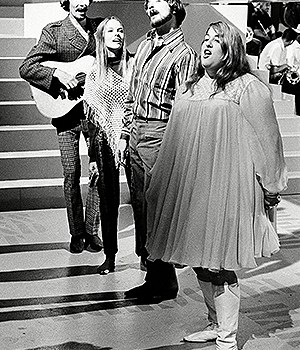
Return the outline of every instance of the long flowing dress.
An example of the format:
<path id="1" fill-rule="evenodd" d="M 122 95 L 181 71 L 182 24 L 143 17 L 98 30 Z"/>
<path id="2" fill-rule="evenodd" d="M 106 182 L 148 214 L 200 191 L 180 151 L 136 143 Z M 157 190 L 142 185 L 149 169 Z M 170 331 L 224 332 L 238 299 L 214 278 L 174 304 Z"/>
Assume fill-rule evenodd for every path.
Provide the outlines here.
<path id="1" fill-rule="evenodd" d="M 286 188 L 287 180 L 287 172 L 283 155 L 282 142 L 269 88 L 254 76 L 250 74 L 246 74 L 227 84 L 226 90 L 212 96 L 215 82 L 206 75 L 195 85 L 194 94 L 182 87 L 178 91 L 175 102 L 157 161 L 152 171 L 152 176 L 147 196 L 149 212 L 147 249 L 151 260 L 160 259 L 194 267 L 199 266 L 204 268 L 233 270 L 256 267 L 255 257 L 269 256 L 280 248 L 278 237 L 265 212 L 262 187 L 270 192 L 279 192 Z"/>

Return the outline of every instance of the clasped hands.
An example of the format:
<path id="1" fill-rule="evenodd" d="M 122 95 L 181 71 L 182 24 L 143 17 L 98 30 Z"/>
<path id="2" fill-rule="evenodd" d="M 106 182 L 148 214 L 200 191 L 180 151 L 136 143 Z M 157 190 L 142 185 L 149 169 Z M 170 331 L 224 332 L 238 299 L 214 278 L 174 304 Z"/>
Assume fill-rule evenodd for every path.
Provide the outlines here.
<path id="1" fill-rule="evenodd" d="M 279 193 L 274 193 L 268 192 L 268 191 L 264 189 L 264 205 L 266 210 L 270 209 L 271 207 L 275 207 L 281 201 L 281 197 Z"/>

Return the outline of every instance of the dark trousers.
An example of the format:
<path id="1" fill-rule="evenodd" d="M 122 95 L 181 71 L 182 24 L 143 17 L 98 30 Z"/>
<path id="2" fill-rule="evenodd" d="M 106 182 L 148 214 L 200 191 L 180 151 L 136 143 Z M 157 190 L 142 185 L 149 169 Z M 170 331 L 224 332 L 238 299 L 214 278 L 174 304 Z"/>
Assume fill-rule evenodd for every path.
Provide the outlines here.
<path id="1" fill-rule="evenodd" d="M 97 186 L 100 199 L 100 213 L 103 245 L 104 247 L 104 252 L 106 256 L 113 256 L 117 253 L 118 249 L 117 235 L 118 229 L 118 218 L 120 198 L 119 172 L 119 168 L 116 164 L 112 150 L 107 141 L 105 134 L 99 129 L 97 129 L 95 136 L 94 142 L 96 161 L 99 173 L 99 177 L 97 182 Z"/>
<path id="2" fill-rule="evenodd" d="M 285 77 L 282 86 L 282 92 L 294 95 L 295 97 L 295 115 L 296 113 L 299 117 L 300 115 L 300 82 L 294 85 L 288 82 Z"/>
<path id="3" fill-rule="evenodd" d="M 147 238 L 147 211 L 146 192 L 148 188 L 150 180 L 150 172 L 156 161 L 163 137 L 167 124 L 167 122 L 134 120 L 130 140 L 130 148 L 131 182 L 131 198 L 135 224 L 136 246 L 136 254 L 144 258 L 148 257 L 148 253 L 145 247 Z M 152 288 L 160 290 L 167 290 L 173 288 L 178 289 L 177 279 L 175 269 L 173 265 L 156 259 L 154 262 L 147 261 L 147 272 L 145 278 L 146 282 L 150 284 Z"/>
<path id="4" fill-rule="evenodd" d="M 136 250 L 137 255 L 146 258 L 148 254 L 145 248 L 147 237 L 147 208 L 146 197 L 145 195 L 149 185 L 150 177 L 150 172 L 156 161 L 166 127 L 167 123 L 165 122 L 153 121 L 148 122 L 139 120 L 134 120 L 130 140 L 130 162 L 132 175 L 130 188 L 133 212 L 135 224 Z"/>
<path id="5" fill-rule="evenodd" d="M 235 272 L 234 271 L 226 270 L 221 270 L 218 272 L 213 272 L 207 269 L 200 267 L 195 267 L 192 269 L 196 272 L 197 277 L 200 281 L 209 282 L 210 282 L 214 285 L 221 286 L 227 283 L 228 285 L 235 284 L 238 282 L 237 276 Z"/>

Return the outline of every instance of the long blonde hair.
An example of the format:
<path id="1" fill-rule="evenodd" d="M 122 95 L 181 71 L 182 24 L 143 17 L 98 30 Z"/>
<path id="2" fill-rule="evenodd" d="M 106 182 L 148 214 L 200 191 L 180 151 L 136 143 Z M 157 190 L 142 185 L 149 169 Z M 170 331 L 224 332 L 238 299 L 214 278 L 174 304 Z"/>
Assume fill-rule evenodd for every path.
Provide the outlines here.
<path id="1" fill-rule="evenodd" d="M 95 33 L 96 47 L 96 61 L 99 71 L 99 82 L 105 77 L 108 67 L 108 51 L 106 47 L 104 37 L 104 33 L 107 23 L 112 19 L 117 21 L 124 27 L 121 21 L 115 16 L 111 16 L 104 19 L 99 25 Z M 126 39 L 124 33 L 124 39 L 122 47 L 120 50 L 121 51 L 120 60 L 120 69 L 121 67 L 120 74 L 125 77 L 127 65 L 126 58 Z"/>

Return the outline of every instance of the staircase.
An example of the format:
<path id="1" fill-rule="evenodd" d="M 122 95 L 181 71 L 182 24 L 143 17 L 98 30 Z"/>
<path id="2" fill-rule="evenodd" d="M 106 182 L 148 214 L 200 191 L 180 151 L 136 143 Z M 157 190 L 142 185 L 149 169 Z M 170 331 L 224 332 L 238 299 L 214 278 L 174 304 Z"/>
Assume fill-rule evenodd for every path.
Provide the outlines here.
<path id="1" fill-rule="evenodd" d="M 272 90 L 275 110 L 281 133 L 283 142 L 284 155 L 288 171 L 288 188 L 281 195 L 293 195 L 300 194 L 300 116 L 295 114 L 295 107 L 294 96 L 281 92 L 281 85 L 269 84 Z M 267 83 L 269 79 L 269 75 L 268 71 L 257 70 L 257 57 L 253 56 L 248 56 L 249 61 L 251 66 L 254 71 L 261 79 Z"/>
<path id="2" fill-rule="evenodd" d="M 51 121 L 40 114 L 32 100 L 29 85 L 19 77 L 18 67 L 30 49 L 35 44 L 36 38 L 24 38 L 23 7 L 0 7 L 0 45 L 1 49 L 0 66 L 0 211 L 20 210 L 65 207 L 62 185 L 63 185 L 62 169 L 56 133 L 56 129 L 51 125 Z M 83 137 L 80 146 L 82 157 L 82 187 L 83 197 L 86 196 L 88 177 L 88 162 L 87 151 Z M 121 198 L 123 203 L 129 200 L 128 190 L 124 173 L 121 177 Z"/>
<path id="3" fill-rule="evenodd" d="M 62 186 L 63 182 L 61 165 L 55 128 L 50 124 L 50 120 L 42 116 L 37 109 L 31 97 L 29 85 L 19 77 L 18 68 L 23 59 L 37 39 L 24 37 L 24 19 L 23 6 L 10 6 L 8 2 L 2 6 L 0 0 L 0 7 L 0 112 L 0 211 L 5 211 L 35 209 L 65 207 Z M 283 136 L 284 148 L 289 174 L 289 187 L 284 194 L 300 194 L 300 117 L 294 114 L 294 104 L 292 96 L 282 94 L 279 86 L 274 86 L 274 101 L 280 127 Z M 81 145 L 82 161 L 82 189 L 85 198 L 88 179 L 88 160 L 86 147 L 82 139 Z M 129 203 L 128 189 L 124 174 L 121 175 L 121 203 Z M 187 29 L 186 36 L 193 43 L 191 35 Z M 104 5 L 100 1 L 97 6 Z"/>
<path id="4" fill-rule="evenodd" d="M 289 180 L 288 185 L 288 189 L 282 194 L 300 194 L 300 116 L 298 116 L 294 113 L 295 107 L 293 95 L 289 95 L 281 92 L 281 85 L 272 85 L 274 100 L 274 104 L 279 125 L 282 136 L 283 142 L 284 153 L 288 171 L 288 176 Z"/>

